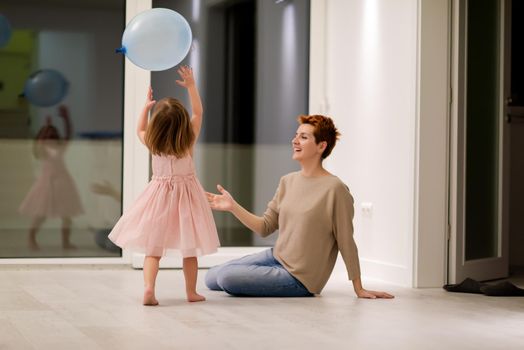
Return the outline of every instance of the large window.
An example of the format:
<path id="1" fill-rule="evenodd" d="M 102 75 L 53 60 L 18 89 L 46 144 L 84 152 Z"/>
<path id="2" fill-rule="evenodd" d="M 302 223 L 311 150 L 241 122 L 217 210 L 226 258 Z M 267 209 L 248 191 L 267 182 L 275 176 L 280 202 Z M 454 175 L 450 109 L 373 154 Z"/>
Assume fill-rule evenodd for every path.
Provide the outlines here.
<path id="1" fill-rule="evenodd" d="M 107 234 L 121 214 L 123 82 L 123 57 L 114 53 L 114 49 L 119 46 L 125 23 L 125 0 L 81 0 L 69 1 L 3 0 L 0 12 L 11 24 L 11 38 L 0 50 L 0 161 L 3 167 L 0 176 L 0 258 L 50 257 L 103 257 L 120 256 L 122 252 L 107 240 Z"/>
<path id="2" fill-rule="evenodd" d="M 274 194 L 281 176 L 299 168 L 291 158 L 291 140 L 297 127 L 296 116 L 308 112 L 309 32 L 309 17 L 310 5 L 308 0 L 279 1 L 261 0 L 154 0 L 153 7 L 171 8 L 184 16 L 190 24 L 193 34 L 193 45 L 188 56 L 182 63 L 193 66 L 205 108 L 202 133 L 195 154 L 198 176 L 207 191 L 216 191 L 216 184 L 220 183 L 233 194 L 237 201 L 250 210 L 261 216 Z M 230 214 L 214 212 L 222 246 L 256 246 L 271 245 L 277 235 L 262 239 L 250 232 Z M 174 83 L 177 78 L 176 68 L 168 71 L 152 73 L 152 83 L 156 99 L 168 96 L 174 96 L 187 102 L 185 92 Z"/>

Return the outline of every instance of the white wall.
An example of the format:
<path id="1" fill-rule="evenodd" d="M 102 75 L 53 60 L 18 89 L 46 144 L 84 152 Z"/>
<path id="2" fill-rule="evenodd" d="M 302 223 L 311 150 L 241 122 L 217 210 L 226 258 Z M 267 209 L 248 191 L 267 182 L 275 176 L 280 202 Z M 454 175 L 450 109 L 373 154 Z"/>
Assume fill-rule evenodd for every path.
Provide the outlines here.
<path id="1" fill-rule="evenodd" d="M 355 199 L 355 238 L 359 247 L 363 276 L 406 286 L 423 287 L 439 287 L 446 281 L 446 248 L 448 173 L 449 67 L 449 1 L 437 0 L 312 0 L 312 36 L 310 52 L 310 113 L 323 113 L 332 117 L 343 136 L 326 164 L 327 168 L 341 178 L 349 187 Z"/>
<path id="2" fill-rule="evenodd" d="M 320 31 L 325 30 L 325 43 L 319 37 L 311 42 L 311 88 L 310 113 L 324 112 L 333 117 L 342 134 L 341 140 L 326 163 L 328 169 L 339 176 L 349 187 L 355 199 L 355 238 L 359 247 L 363 276 L 404 285 L 412 285 L 414 223 L 414 180 L 417 83 L 417 0 L 330 0 L 313 2 L 312 21 L 317 13 L 325 12 L 325 22 L 311 23 Z M 373 204 L 371 213 L 364 213 L 361 206 L 365 202 Z M 318 90 L 318 86 L 324 86 L 324 93 Z M 325 74 L 318 74 L 325 66 Z M 325 57 L 314 57 L 322 52 Z"/>

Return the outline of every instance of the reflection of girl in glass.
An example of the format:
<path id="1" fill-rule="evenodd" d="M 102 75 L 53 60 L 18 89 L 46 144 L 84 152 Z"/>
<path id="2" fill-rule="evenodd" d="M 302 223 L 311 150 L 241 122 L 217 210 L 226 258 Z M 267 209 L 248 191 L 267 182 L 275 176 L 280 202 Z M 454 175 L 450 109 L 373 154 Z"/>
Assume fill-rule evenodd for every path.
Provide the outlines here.
<path id="1" fill-rule="evenodd" d="M 46 123 L 37 134 L 34 146 L 34 153 L 36 158 L 41 160 L 41 172 L 23 201 L 19 209 L 20 213 L 33 218 L 29 234 L 29 247 L 33 250 L 40 249 L 35 238 L 38 230 L 46 218 L 62 218 L 62 245 L 64 249 L 71 249 L 75 248 L 70 242 L 71 218 L 84 212 L 76 186 L 64 163 L 64 155 L 67 145 L 72 133 L 72 129 L 68 111 L 65 106 L 60 106 L 59 115 L 63 120 L 65 127 L 65 137 L 61 138 L 57 129 L 51 122 L 51 117 L 47 118 Z"/>

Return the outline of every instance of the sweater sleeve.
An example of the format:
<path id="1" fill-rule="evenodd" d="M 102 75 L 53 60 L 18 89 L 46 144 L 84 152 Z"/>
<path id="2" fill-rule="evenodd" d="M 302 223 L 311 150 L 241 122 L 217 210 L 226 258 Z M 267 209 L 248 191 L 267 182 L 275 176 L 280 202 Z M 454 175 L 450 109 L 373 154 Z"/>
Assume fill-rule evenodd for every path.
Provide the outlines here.
<path id="1" fill-rule="evenodd" d="M 353 237 L 354 200 L 346 186 L 344 185 L 337 189 L 335 196 L 333 226 L 333 230 L 337 244 L 339 250 L 345 263 L 348 276 L 350 280 L 360 277 L 360 267 L 357 247 Z"/>
<path id="2" fill-rule="evenodd" d="M 279 219 L 280 201 L 280 193 L 283 186 L 282 183 L 282 179 L 281 179 L 278 187 L 272 200 L 268 204 L 267 208 L 263 216 L 264 222 L 264 229 L 260 236 L 265 237 L 271 234 L 279 228 L 278 219 Z"/>

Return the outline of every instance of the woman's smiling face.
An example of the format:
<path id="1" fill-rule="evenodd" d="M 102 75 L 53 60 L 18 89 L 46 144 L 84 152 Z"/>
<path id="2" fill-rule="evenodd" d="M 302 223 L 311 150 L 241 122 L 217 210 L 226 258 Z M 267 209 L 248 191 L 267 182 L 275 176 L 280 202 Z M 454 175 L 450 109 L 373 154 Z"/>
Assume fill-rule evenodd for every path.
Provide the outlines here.
<path id="1" fill-rule="evenodd" d="M 322 153 L 325 148 L 325 142 L 321 142 L 317 144 L 315 139 L 314 134 L 315 129 L 313 125 L 309 124 L 301 124 L 298 128 L 296 132 L 295 136 L 292 140 L 293 154 L 292 158 L 298 161 L 302 161 L 312 159 L 316 157 L 321 157 Z"/>

